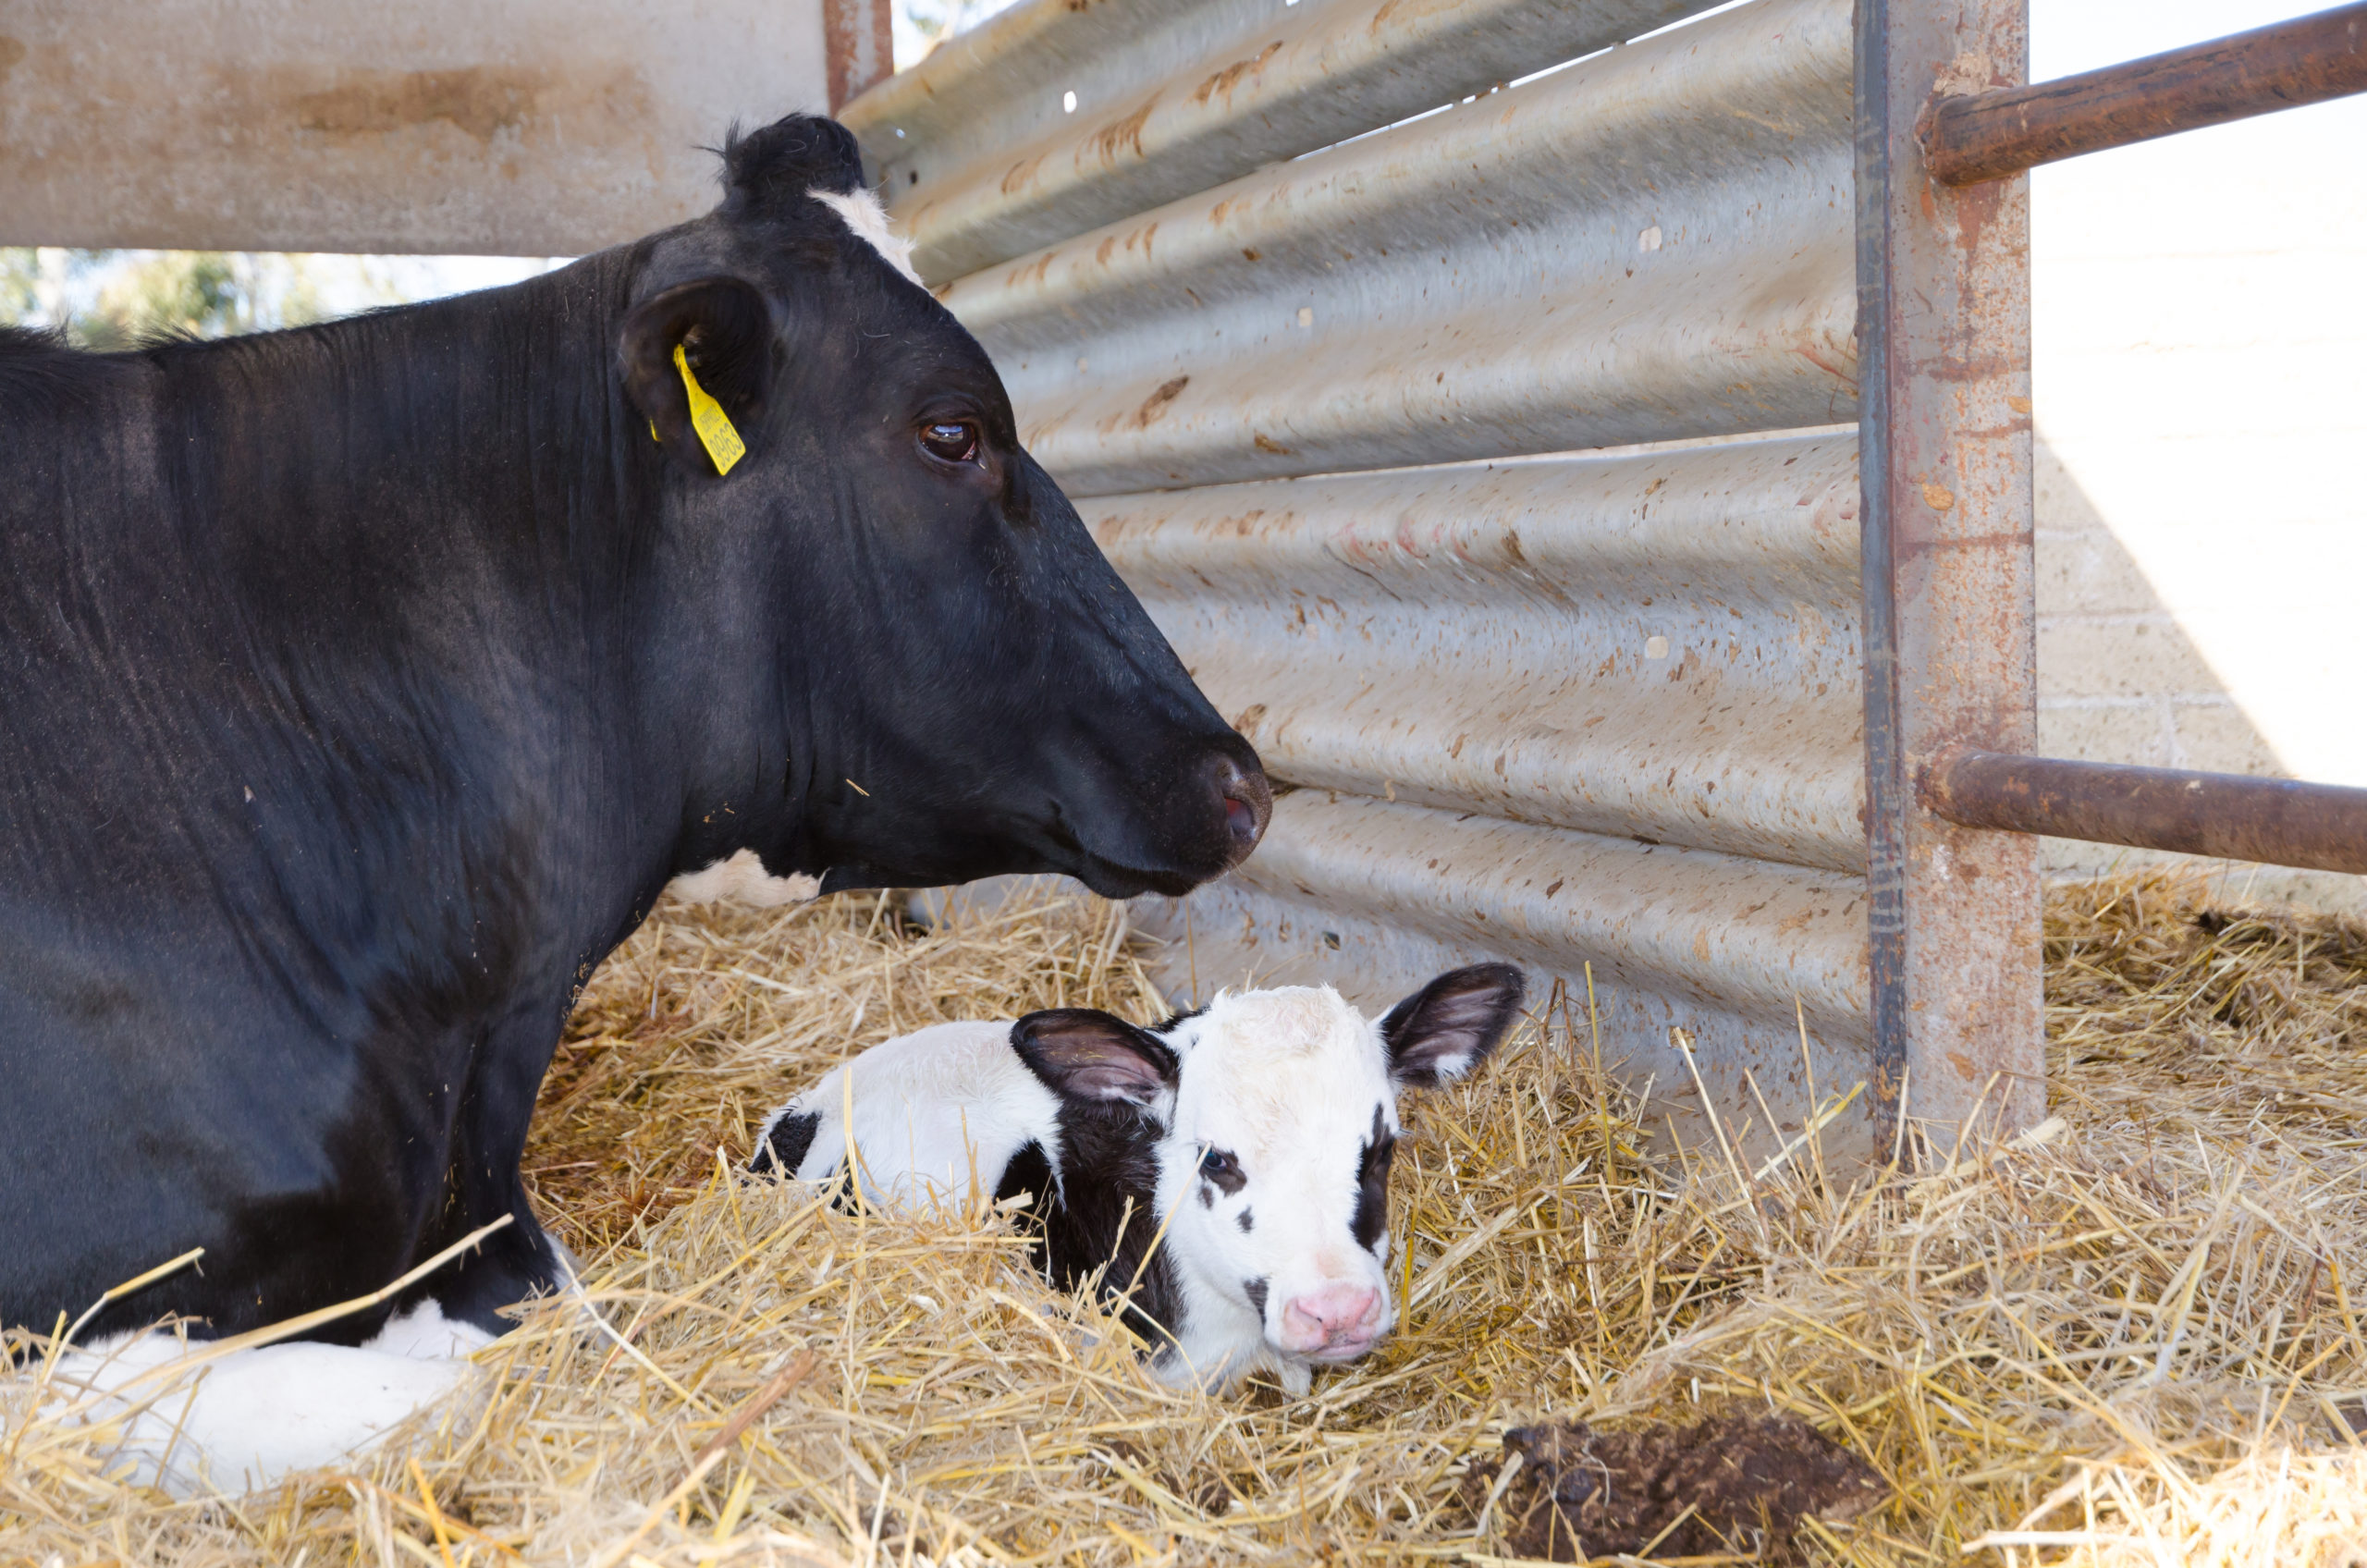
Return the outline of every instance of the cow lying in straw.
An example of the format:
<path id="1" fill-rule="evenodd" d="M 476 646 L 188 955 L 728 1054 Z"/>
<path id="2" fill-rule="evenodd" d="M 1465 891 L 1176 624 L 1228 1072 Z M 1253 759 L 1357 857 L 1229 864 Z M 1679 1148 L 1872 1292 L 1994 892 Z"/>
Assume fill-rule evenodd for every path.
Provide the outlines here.
<path id="1" fill-rule="evenodd" d="M 175 1393 L 131 1432 L 132 1453 L 188 1485 L 249 1482 L 351 1449 L 460 1376 L 453 1355 L 504 1331 L 510 1304 L 566 1287 L 570 1270 L 537 1224 L 519 1167 L 536 1093 L 580 986 L 674 879 L 695 898 L 740 888 L 774 901 L 842 888 L 940 886 L 1003 873 L 1065 871 L 1110 897 L 1186 890 L 1236 865 L 1259 839 L 1272 802 L 1254 751 L 1213 710 L 1048 474 L 1020 447 L 1011 403 L 981 347 L 903 266 L 843 127 L 794 116 L 725 144 L 725 201 L 709 215 L 518 286 L 289 332 L 99 356 L 7 327 L 0 336 L 0 1325 L 42 1332 L 96 1302 L 48 1383 L 119 1413 L 202 1369 L 195 1407 Z M 211 1344 L 202 1368 L 172 1340 L 124 1341 L 168 1316 Z M 293 1323 L 311 1343 L 264 1345 Z"/>
<path id="2" fill-rule="evenodd" d="M 1064 1289 L 1096 1280 L 1157 1351 L 1153 1370 L 1165 1380 L 1230 1387 L 1255 1371 L 1272 1371 L 1293 1393 L 1308 1390 L 1313 1366 L 1364 1356 L 1393 1328 L 1397 1310 L 1387 1285 L 1387 1179 L 1399 1122 L 1397 1093 L 1461 1078 L 1498 1044 L 1517 1014 L 1525 986 L 1518 969 L 1488 963 L 1442 974 L 1374 1023 L 1326 987 L 1245 991 L 1147 1030 L 1098 1011 L 1059 1008 L 1016 1020 L 941 1024 L 874 1046 L 777 1110 L 764 1126 L 751 1168 L 812 1182 L 853 1182 L 866 1202 L 910 1209 L 992 1193 L 999 1201 L 1028 1194 L 1037 1265 Z"/>

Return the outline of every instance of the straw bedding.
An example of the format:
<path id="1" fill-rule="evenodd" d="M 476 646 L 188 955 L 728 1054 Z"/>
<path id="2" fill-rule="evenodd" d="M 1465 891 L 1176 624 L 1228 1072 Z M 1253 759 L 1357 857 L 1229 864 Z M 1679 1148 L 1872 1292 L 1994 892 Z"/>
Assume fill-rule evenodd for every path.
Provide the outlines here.
<path id="1" fill-rule="evenodd" d="M 545 1214 L 582 1256 L 605 1327 L 551 1304 L 484 1354 L 472 1389 L 404 1443 L 262 1497 L 178 1503 L 109 1480 L 103 1435 L 31 1411 L 31 1371 L 0 1375 L 0 1562 L 368 1564 L 1141 1562 L 1490 1559 L 1515 1551 L 1525 1483 L 1505 1433 L 1547 1419 L 1646 1448 L 1704 1420 L 1731 1434 L 1794 1416 L 1876 1477 L 1877 1505 L 1780 1539 L 1699 1507 L 1682 1522 L 1688 1561 L 1939 1562 L 2367 1564 L 2366 1337 L 2367 930 L 2323 919 L 2214 913 L 2198 888 L 2152 876 L 2058 893 L 2048 920 L 2054 1121 L 2009 1145 L 1883 1181 L 1852 1181 L 1809 1146 L 1756 1170 L 1721 1145 L 1649 1158 L 1640 1107 L 1598 1072 L 1584 995 L 1555 997 L 1478 1080 L 1411 1101 L 1392 1195 L 1407 1326 L 1382 1352 L 1291 1402 L 1269 1387 L 1227 1401 L 1151 1385 L 1114 1321 L 1037 1283 L 1005 1218 L 984 1211 L 916 1222 L 837 1214 L 788 1189 L 730 1181 L 760 1114 L 847 1051 L 930 1021 L 1083 1003 L 1145 1016 L 1159 1009 L 1114 909 L 1051 899 L 920 934 L 879 899 L 847 896 L 781 913 L 661 912 L 596 977 L 552 1072 L 527 1163 Z"/>

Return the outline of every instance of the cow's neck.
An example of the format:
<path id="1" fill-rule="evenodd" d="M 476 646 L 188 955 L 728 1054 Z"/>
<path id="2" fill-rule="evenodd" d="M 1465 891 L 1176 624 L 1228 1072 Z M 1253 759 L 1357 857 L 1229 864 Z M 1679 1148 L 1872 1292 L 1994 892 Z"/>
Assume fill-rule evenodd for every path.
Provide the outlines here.
<path id="1" fill-rule="evenodd" d="M 339 837 L 330 802 L 398 787 L 406 837 L 366 847 L 353 872 L 374 898 L 418 903 L 404 918 L 413 943 L 448 948 L 491 989 L 577 972 L 629 930 L 662 886 L 683 813 L 678 736 L 654 736 L 637 690 L 652 613 L 654 469 L 624 449 L 636 433 L 613 372 L 614 344 L 633 261 L 622 251 L 508 288 L 163 356 L 170 412 L 165 449 L 205 450 L 187 478 L 215 525 L 190 543 L 195 577 L 215 577 L 268 634 L 252 640 L 253 680 L 283 696 L 294 789 L 314 802 L 317 843 L 286 846 L 297 859 Z M 543 1009 L 562 998 L 481 993 L 472 1007 Z"/>

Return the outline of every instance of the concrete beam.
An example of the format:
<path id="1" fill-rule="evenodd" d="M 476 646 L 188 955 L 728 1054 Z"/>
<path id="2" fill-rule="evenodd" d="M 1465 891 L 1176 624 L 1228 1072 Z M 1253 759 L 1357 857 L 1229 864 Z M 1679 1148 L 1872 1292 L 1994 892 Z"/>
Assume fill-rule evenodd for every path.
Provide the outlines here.
<path id="1" fill-rule="evenodd" d="M 756 125 L 793 110 L 819 111 L 885 64 L 884 2 L 866 0 L 705 0 L 686 6 L 651 6 L 639 0 L 411 0 L 396 7 L 349 0 L 0 0 L 0 243 L 103 247 L 575 255 L 696 215 L 717 199 L 715 146 L 733 121 Z"/>

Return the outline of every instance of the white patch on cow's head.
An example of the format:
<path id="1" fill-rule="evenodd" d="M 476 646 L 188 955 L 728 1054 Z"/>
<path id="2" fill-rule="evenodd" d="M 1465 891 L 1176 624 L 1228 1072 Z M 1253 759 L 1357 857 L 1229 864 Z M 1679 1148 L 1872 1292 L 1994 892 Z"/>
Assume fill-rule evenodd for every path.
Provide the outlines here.
<path id="1" fill-rule="evenodd" d="M 773 908 L 814 899 L 821 892 L 818 878 L 802 873 L 780 878 L 767 873 L 755 851 L 743 849 L 726 859 L 717 861 L 697 872 L 676 877 L 667 885 L 667 895 L 685 903 L 697 904 L 725 901 L 758 908 Z"/>
<path id="2" fill-rule="evenodd" d="M 846 195 L 816 187 L 807 193 L 837 213 L 855 236 L 873 247 L 891 267 L 917 285 L 923 282 L 910 262 L 914 242 L 896 233 L 882 202 L 871 190 L 861 189 Z"/>

